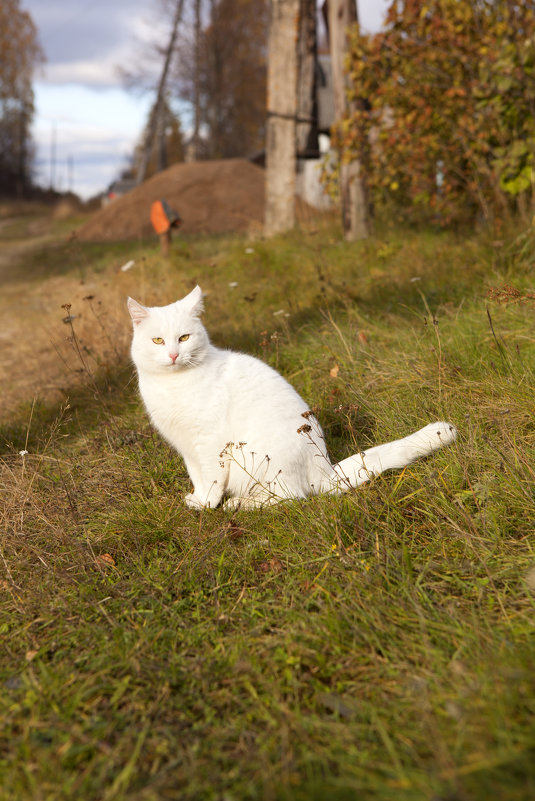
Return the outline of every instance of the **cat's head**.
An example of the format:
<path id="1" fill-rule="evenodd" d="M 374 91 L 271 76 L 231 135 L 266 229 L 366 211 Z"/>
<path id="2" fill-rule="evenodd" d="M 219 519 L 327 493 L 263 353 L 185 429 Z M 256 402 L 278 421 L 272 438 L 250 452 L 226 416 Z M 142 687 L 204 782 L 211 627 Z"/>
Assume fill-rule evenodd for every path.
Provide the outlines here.
<path id="1" fill-rule="evenodd" d="M 138 369 L 151 372 L 172 371 L 197 366 L 204 360 L 209 344 L 208 335 L 200 319 L 203 306 L 201 288 L 198 286 L 184 298 L 169 305 L 160 307 L 146 307 L 129 297 L 127 303 L 133 323 L 132 358 Z"/>

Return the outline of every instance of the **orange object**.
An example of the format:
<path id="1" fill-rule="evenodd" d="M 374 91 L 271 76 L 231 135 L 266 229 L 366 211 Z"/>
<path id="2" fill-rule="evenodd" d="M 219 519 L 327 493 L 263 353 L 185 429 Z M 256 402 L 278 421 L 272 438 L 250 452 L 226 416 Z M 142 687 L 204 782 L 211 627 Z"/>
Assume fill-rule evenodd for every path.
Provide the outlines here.
<path id="1" fill-rule="evenodd" d="M 153 203 L 151 207 L 150 218 L 151 222 L 156 233 L 160 235 L 165 233 L 172 228 L 178 228 L 182 221 L 179 214 L 169 207 L 165 200 L 158 200 Z"/>

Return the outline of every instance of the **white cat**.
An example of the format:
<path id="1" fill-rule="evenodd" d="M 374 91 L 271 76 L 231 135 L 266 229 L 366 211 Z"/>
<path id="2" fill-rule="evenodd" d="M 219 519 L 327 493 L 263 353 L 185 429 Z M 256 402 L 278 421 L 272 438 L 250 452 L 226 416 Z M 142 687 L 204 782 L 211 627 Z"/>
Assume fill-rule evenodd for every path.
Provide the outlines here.
<path id="1" fill-rule="evenodd" d="M 200 319 L 203 306 L 201 290 L 198 286 L 183 299 L 164 307 L 145 307 L 129 297 L 128 306 L 133 323 L 132 357 L 138 373 L 140 392 L 151 420 L 162 435 L 183 457 L 195 490 L 184 499 L 187 505 L 194 508 L 215 507 L 225 498 L 230 507 L 258 507 L 291 498 L 301 498 L 318 493 L 337 493 L 359 485 L 385 470 L 404 467 L 416 459 L 452 442 L 456 436 L 456 428 L 445 422 L 433 423 L 402 439 L 372 448 L 334 465 L 330 462 L 321 428 L 303 400 L 281 375 L 261 361 L 251 356 L 214 347 Z"/>

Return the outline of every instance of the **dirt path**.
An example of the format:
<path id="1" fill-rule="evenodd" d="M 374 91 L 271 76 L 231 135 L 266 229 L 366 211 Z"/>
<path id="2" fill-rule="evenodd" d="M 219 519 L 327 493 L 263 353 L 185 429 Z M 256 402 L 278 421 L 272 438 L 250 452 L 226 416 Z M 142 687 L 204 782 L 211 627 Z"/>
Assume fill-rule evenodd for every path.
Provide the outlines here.
<path id="1" fill-rule="evenodd" d="M 70 275 L 47 275 L 46 264 L 40 269 L 38 260 L 40 254 L 46 254 L 46 249 L 66 243 L 64 228 L 59 234 L 51 215 L 29 220 L 12 218 L 0 221 L 0 423 L 6 423 L 22 402 L 30 405 L 34 399 L 57 402 L 66 398 L 70 388 L 82 378 L 82 366 L 69 340 L 71 333 L 70 325 L 64 322 L 68 313 L 62 306 L 69 303 L 77 332 L 82 339 L 86 336 L 93 343 L 98 338 L 99 324 L 94 313 L 103 314 L 99 297 L 105 289 L 108 294 L 111 289 L 109 275 L 82 282 L 73 269 Z M 99 357 L 111 347 L 108 341 L 99 352 Z M 90 295 L 96 297 L 92 302 L 83 300 Z M 28 265 L 31 265 L 31 274 L 27 274 Z"/>

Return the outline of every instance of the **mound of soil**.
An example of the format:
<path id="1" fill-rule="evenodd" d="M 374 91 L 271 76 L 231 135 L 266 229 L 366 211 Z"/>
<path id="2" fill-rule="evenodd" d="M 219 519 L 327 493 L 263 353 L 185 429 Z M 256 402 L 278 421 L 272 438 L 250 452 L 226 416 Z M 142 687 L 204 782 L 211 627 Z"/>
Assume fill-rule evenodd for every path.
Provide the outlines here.
<path id="1" fill-rule="evenodd" d="M 177 164 L 155 175 L 119 199 L 114 200 L 95 214 L 77 233 L 78 239 L 96 241 L 125 240 L 155 235 L 150 220 L 150 211 L 153 201 L 164 200 L 182 217 L 181 232 L 189 234 L 206 233 L 217 233 L 259 230 L 263 224 L 264 212 L 264 170 L 244 159 L 230 159 Z"/>

